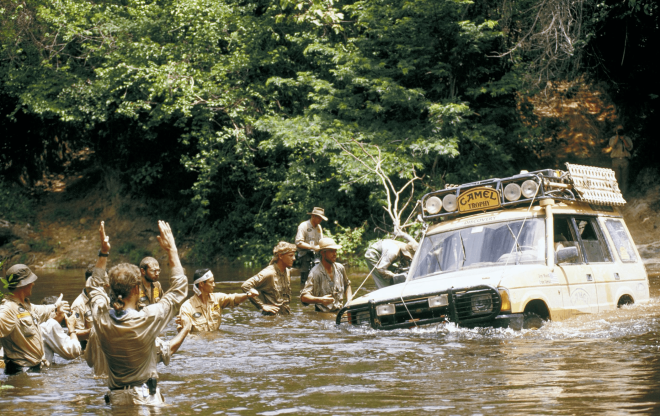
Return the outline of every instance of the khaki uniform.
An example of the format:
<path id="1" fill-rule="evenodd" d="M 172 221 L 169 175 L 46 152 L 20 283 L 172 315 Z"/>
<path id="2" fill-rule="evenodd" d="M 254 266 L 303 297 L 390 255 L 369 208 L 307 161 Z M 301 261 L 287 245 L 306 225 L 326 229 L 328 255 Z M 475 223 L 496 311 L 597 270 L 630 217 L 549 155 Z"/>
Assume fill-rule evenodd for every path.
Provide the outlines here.
<path id="1" fill-rule="evenodd" d="M 182 268 L 173 268 L 170 280 L 170 289 L 157 303 L 146 306 L 140 311 L 130 309 L 118 312 L 109 307 L 110 302 L 103 288 L 105 270 L 97 268 L 93 272 L 89 292 L 91 298 L 94 326 L 100 345 L 108 365 L 108 387 L 113 390 L 142 386 L 149 378 L 157 378 L 158 349 L 156 339 L 160 333 L 174 317 L 187 294 L 188 280 Z M 119 394 L 114 392 L 110 395 L 111 401 L 114 394 Z M 139 403 L 143 400 L 135 400 L 134 403 Z M 148 402 L 153 403 L 151 397 Z"/>
<path id="2" fill-rule="evenodd" d="M 259 295 L 250 299 L 260 310 L 264 304 L 277 306 L 280 308 L 278 314 L 286 315 L 291 313 L 290 306 L 291 292 L 290 272 L 288 268 L 284 273 L 280 271 L 276 264 L 274 264 L 267 267 L 251 278 L 244 282 L 241 288 L 244 292 L 248 292 L 253 288 L 259 291 Z"/>
<path id="3" fill-rule="evenodd" d="M 339 310 L 343 307 L 343 297 L 346 290 L 350 286 L 350 282 L 347 276 L 344 266 L 338 262 L 333 264 L 333 277 L 329 276 L 321 262 L 310 271 L 309 278 L 305 286 L 301 292 L 301 297 L 306 294 L 316 297 L 322 297 L 328 295 L 332 295 L 335 300 L 332 304 L 328 305 L 316 304 L 315 306 L 318 311 L 325 312 L 335 312 Z"/>
<path id="4" fill-rule="evenodd" d="M 203 303 L 200 297 L 196 294 L 185 302 L 181 307 L 180 311 L 180 315 L 192 322 L 192 327 L 191 332 L 197 332 L 214 331 L 218 329 L 221 323 L 222 309 L 228 307 L 235 307 L 237 294 L 210 293 L 207 304 Z"/>
<path id="5" fill-rule="evenodd" d="M 370 246 L 365 253 L 365 257 L 371 269 L 373 269 L 372 275 L 376 284 L 379 289 L 393 284 L 394 273 L 388 269 L 394 262 L 401 262 L 410 263 L 411 259 L 404 254 L 407 244 L 402 242 L 390 239 L 380 240 Z"/>
<path id="6" fill-rule="evenodd" d="M 610 155 L 612 162 L 612 168 L 615 172 L 615 176 L 618 182 L 620 190 L 625 193 L 627 189 L 629 164 L 629 159 L 631 155 L 627 148 L 625 147 L 624 142 L 632 149 L 633 144 L 631 139 L 627 136 L 619 136 L 618 141 L 616 135 L 609 138 L 609 145 L 612 149 Z"/>
<path id="7" fill-rule="evenodd" d="M 312 226 L 311 220 L 308 220 L 301 223 L 298 228 L 294 244 L 305 243 L 312 245 L 317 245 L 321 238 L 323 238 L 323 233 L 321 225 L 319 224 L 315 227 Z M 298 249 L 298 257 L 302 259 L 301 272 L 305 273 L 310 271 L 310 262 L 313 260 L 314 252 L 309 250 Z"/>
<path id="8" fill-rule="evenodd" d="M 139 285 L 139 299 L 137 304 L 138 308 L 138 311 L 149 305 L 157 303 L 161 299 L 163 295 L 163 291 L 160 282 L 153 282 L 151 291 L 150 293 L 144 285 L 144 281 L 141 281 Z"/>
<path id="9" fill-rule="evenodd" d="M 55 305 L 33 305 L 27 301 L 23 304 L 11 294 L 8 294 L 0 305 L 0 343 L 4 350 L 5 361 L 9 360 L 19 366 L 26 367 L 33 367 L 41 363 L 44 356 L 43 341 L 39 324 L 47 321 L 56 308 Z"/>
<path id="10" fill-rule="evenodd" d="M 74 301 L 71 306 L 71 310 L 76 319 L 76 323 L 75 328 L 78 331 L 89 329 L 93 327 L 92 315 L 90 298 L 88 296 L 85 289 Z"/>

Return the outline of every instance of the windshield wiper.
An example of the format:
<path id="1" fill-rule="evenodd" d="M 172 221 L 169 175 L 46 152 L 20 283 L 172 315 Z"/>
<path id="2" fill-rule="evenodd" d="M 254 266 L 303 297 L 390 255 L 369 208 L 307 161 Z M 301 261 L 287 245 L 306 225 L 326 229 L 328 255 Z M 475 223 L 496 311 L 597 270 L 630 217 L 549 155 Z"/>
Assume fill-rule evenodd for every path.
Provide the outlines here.
<path id="1" fill-rule="evenodd" d="M 462 269 L 464 264 L 466 260 L 466 256 L 464 244 L 462 236 L 460 231 L 458 232 L 461 244 L 462 251 L 463 255 L 463 257 L 461 265 L 459 269 Z"/>
<path id="2" fill-rule="evenodd" d="M 520 246 L 518 242 L 518 240 L 516 236 L 513 232 L 508 223 L 506 223 L 506 225 L 512 236 L 514 240 L 514 243 L 516 248 L 516 252 L 518 253 L 522 253 L 521 247 Z M 516 256 L 516 263 L 514 264 L 518 265 L 522 256 L 523 255 L 519 256 Z"/>

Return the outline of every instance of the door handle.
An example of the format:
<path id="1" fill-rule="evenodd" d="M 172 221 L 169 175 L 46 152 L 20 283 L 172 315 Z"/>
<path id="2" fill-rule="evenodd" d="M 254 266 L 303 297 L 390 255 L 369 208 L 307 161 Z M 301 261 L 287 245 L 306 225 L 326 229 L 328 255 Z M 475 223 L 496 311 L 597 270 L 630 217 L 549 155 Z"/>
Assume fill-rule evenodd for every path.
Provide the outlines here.
<path id="1" fill-rule="evenodd" d="M 587 274 L 586 277 L 587 277 L 587 281 L 593 281 L 593 277 L 592 274 Z"/>

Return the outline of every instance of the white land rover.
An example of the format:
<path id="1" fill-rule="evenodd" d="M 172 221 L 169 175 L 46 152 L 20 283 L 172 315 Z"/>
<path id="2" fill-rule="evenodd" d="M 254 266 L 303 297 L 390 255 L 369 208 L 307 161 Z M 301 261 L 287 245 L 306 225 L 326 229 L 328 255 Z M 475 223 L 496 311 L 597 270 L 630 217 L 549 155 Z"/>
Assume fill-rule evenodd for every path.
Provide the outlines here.
<path id="1" fill-rule="evenodd" d="M 649 302 L 648 276 L 621 214 L 616 207 L 625 204 L 612 170 L 568 164 L 567 171 L 548 170 L 525 172 L 509 178 L 480 181 L 426 194 L 422 199 L 424 222 L 433 224 L 426 229 L 407 275 L 400 278 L 401 282 L 352 300 L 337 315 L 336 323 L 367 324 L 376 329 L 396 329 L 447 321 L 463 326 L 510 326 L 514 328 L 538 327 L 545 320 L 561 320 L 572 316 L 614 309 L 624 304 Z"/>

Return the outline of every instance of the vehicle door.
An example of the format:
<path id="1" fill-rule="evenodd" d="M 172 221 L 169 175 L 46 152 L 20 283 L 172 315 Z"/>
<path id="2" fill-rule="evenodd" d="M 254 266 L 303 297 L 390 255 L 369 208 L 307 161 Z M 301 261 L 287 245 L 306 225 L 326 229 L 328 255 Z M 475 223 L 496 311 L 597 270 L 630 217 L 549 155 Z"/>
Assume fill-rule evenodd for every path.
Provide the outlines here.
<path id="1" fill-rule="evenodd" d="M 556 215 L 554 218 L 554 235 L 555 253 L 559 248 L 570 247 L 576 247 L 578 251 L 578 257 L 571 262 L 559 263 L 556 265 L 560 268 L 566 279 L 568 287 L 568 291 L 563 291 L 564 301 L 564 308 L 570 311 L 571 314 L 598 313 L 598 299 L 596 285 L 594 278 L 594 274 L 590 266 L 586 262 L 583 246 L 580 241 L 575 220 L 571 215 Z"/>
<path id="2" fill-rule="evenodd" d="M 617 306 L 615 298 L 616 294 L 616 277 L 613 273 L 613 263 L 612 256 L 605 238 L 605 234 L 599 224 L 597 217 L 579 216 L 575 216 L 574 219 L 582 250 L 585 256 L 586 263 L 591 267 L 593 282 L 595 285 L 598 302 L 598 310 L 601 311 L 612 309 Z"/>
<path id="3" fill-rule="evenodd" d="M 602 218 L 601 220 L 604 225 L 610 238 L 614 261 L 611 272 L 614 280 L 618 283 L 617 287 L 628 287 L 633 293 L 633 298 L 635 302 L 649 300 L 649 290 L 647 274 L 645 267 L 636 249 L 625 224 L 622 219 L 614 218 Z M 615 308 L 618 304 L 619 299 L 613 299 Z"/>

